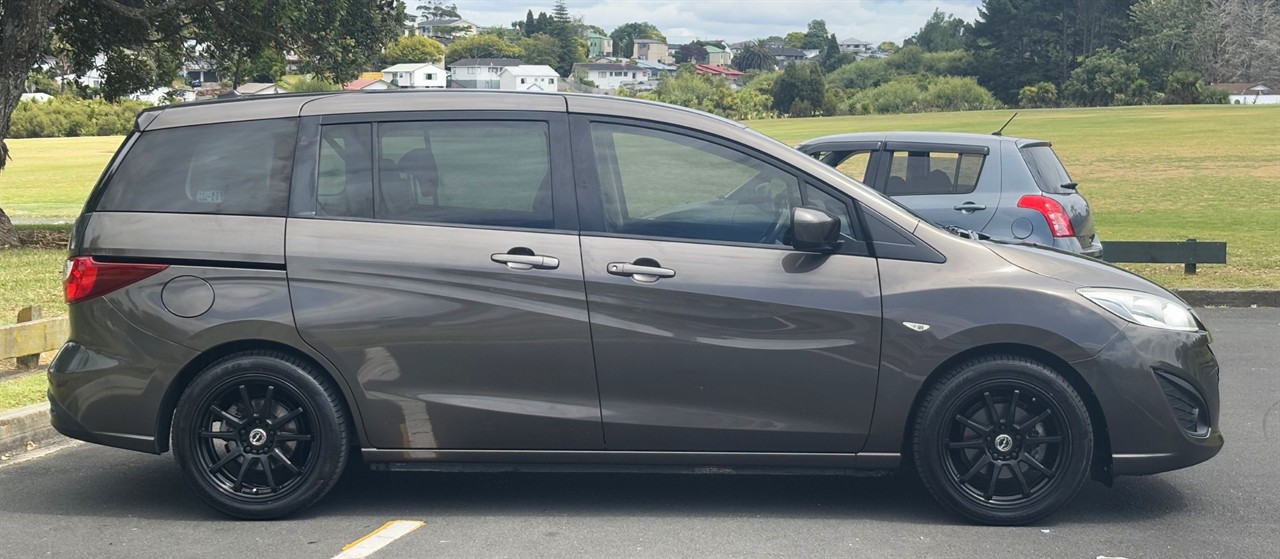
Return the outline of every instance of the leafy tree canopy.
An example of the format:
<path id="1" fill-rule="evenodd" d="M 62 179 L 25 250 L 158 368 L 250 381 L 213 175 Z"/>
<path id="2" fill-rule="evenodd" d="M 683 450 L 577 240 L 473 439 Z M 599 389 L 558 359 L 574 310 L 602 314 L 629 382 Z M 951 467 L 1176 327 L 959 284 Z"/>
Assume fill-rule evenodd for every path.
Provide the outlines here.
<path id="1" fill-rule="evenodd" d="M 390 65 L 405 63 L 433 63 L 438 64 L 443 61 L 445 53 L 445 47 L 439 42 L 427 37 L 419 36 L 407 36 L 392 42 L 387 46 L 383 54 L 385 64 Z"/>

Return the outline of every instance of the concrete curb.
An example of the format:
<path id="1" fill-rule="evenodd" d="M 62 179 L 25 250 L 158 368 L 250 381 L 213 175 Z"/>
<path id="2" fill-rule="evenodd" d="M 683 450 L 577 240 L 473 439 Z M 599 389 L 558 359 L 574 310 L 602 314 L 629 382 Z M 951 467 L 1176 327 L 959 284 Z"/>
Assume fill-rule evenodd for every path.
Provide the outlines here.
<path id="1" fill-rule="evenodd" d="M 1280 290 L 1250 289 L 1178 289 L 1173 291 L 1193 307 L 1280 307 Z"/>
<path id="2" fill-rule="evenodd" d="M 0 459 L 7 460 L 21 453 L 50 445 L 65 439 L 50 425 L 50 405 L 46 402 L 11 410 L 0 412 Z"/>

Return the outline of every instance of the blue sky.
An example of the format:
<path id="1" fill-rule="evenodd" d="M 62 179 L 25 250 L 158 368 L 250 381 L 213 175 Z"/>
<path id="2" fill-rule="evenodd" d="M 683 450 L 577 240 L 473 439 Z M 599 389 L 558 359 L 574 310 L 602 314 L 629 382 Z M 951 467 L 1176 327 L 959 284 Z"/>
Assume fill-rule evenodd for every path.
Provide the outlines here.
<path id="1" fill-rule="evenodd" d="M 976 19 L 979 0 L 566 0 L 571 14 L 584 16 L 586 21 L 611 31 L 619 25 L 633 21 L 647 21 L 657 26 L 673 44 L 696 39 L 722 39 L 733 42 L 804 30 L 811 19 L 824 19 L 830 32 L 842 39 L 854 37 L 875 43 L 888 40 L 899 42 L 914 34 L 936 8 L 968 20 Z M 481 26 L 509 25 L 512 20 L 523 19 L 527 10 L 551 12 L 555 0 L 448 0 L 456 3 L 462 16 Z M 417 2 L 410 0 L 405 3 L 412 8 Z"/>

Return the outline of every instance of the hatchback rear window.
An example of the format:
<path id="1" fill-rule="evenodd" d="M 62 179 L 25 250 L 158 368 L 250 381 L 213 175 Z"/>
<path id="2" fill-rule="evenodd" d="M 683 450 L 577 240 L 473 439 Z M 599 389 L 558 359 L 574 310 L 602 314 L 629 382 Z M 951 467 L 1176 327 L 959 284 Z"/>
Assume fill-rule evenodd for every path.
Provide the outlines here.
<path id="1" fill-rule="evenodd" d="M 1074 192 L 1073 188 L 1068 188 L 1063 185 L 1074 184 L 1066 170 L 1050 146 L 1046 145 L 1039 145 L 1030 147 L 1025 147 L 1020 150 L 1039 189 L 1044 192 L 1054 194 L 1065 194 Z"/>
<path id="2" fill-rule="evenodd" d="M 297 126 L 295 119 L 281 119 L 204 125 L 144 132 L 133 145 L 112 178 L 97 207 L 97 211 L 122 211 L 238 215 L 282 216 L 286 213 Z"/>

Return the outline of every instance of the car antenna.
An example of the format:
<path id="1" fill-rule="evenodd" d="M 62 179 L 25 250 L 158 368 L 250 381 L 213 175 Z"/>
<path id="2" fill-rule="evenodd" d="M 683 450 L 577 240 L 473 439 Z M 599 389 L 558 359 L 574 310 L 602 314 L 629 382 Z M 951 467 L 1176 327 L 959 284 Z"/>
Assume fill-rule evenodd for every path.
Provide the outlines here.
<path id="1" fill-rule="evenodd" d="M 991 135 L 998 136 L 1002 136 L 1003 131 L 1014 119 L 1018 114 L 1016 111 L 1001 128 Z"/>

